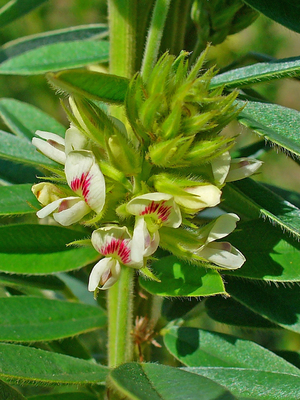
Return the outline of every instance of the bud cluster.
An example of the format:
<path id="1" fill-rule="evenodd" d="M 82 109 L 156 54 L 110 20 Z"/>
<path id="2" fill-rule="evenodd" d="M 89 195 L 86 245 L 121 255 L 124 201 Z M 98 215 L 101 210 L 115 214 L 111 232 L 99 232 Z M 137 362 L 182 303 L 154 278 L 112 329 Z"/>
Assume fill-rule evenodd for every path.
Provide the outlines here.
<path id="1" fill-rule="evenodd" d="M 125 102 L 127 126 L 108 114 L 94 103 L 82 98 L 70 98 L 70 109 L 66 109 L 71 124 L 64 138 L 49 132 L 37 131 L 33 143 L 38 150 L 64 166 L 64 177 L 59 184 L 43 182 L 33 186 L 33 192 L 44 207 L 36 213 L 41 218 L 52 216 L 57 223 L 66 226 L 80 222 L 95 228 L 89 241 L 102 257 L 90 274 L 89 290 L 96 293 L 100 289 L 108 289 L 116 282 L 125 266 L 134 268 L 149 277 L 155 279 L 150 269 L 149 261 L 159 246 L 181 258 L 186 259 L 194 264 L 208 267 L 233 269 L 241 267 L 245 260 L 244 256 L 229 243 L 217 241 L 233 231 L 239 218 L 234 214 L 225 214 L 207 224 L 198 226 L 195 217 L 201 210 L 218 205 L 221 200 L 222 188 L 226 181 L 241 179 L 255 172 L 261 163 L 253 159 L 238 159 L 232 160 L 228 151 L 234 140 L 223 136 L 219 133 L 238 113 L 234 103 L 237 93 L 223 94 L 221 89 L 209 90 L 210 81 L 215 73 L 213 69 L 201 72 L 205 57 L 205 51 L 190 70 L 185 52 L 177 58 L 166 54 L 158 61 L 147 81 L 137 74 L 130 83 Z"/>

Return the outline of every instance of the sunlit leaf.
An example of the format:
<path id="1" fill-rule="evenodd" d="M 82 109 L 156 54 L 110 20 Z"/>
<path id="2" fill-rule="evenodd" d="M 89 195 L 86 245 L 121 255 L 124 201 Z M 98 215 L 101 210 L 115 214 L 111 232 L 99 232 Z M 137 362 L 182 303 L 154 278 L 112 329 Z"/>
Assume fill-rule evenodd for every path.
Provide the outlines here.
<path id="1" fill-rule="evenodd" d="M 215 76 L 211 81 L 211 87 L 225 86 L 227 88 L 244 87 L 253 84 L 276 79 L 281 79 L 285 77 L 291 78 L 300 74 L 300 58 L 297 57 L 290 58 L 266 62 L 262 62 L 228 71 Z"/>
<path id="2" fill-rule="evenodd" d="M 241 100 L 237 100 L 237 105 L 240 106 L 246 105 L 246 106 L 237 118 L 239 122 L 257 133 L 265 139 L 287 151 L 290 153 L 300 157 L 300 141 L 298 131 L 298 127 L 300 123 L 300 112 L 298 111 L 277 105 L 268 103 L 251 101 L 245 102 Z"/>
<path id="3" fill-rule="evenodd" d="M 164 337 L 164 342 L 171 354 L 186 366 L 195 367 L 199 366 L 206 367 L 246 368 L 250 369 L 288 374 L 300 375 L 300 370 L 280 357 L 255 343 L 247 340 L 237 338 L 233 336 L 189 327 L 184 327 L 172 326 L 167 331 Z"/>
<path id="4" fill-rule="evenodd" d="M 206 296 L 216 294 L 225 293 L 223 282 L 221 277 L 218 272 L 214 270 L 192 265 L 173 256 L 163 258 L 155 262 L 151 266 L 153 273 L 158 277 L 161 282 L 147 280 L 140 276 L 140 283 L 143 288 L 149 292 L 161 296 L 186 296 L 190 297 L 199 296 Z"/>
<path id="5" fill-rule="evenodd" d="M 202 367 L 190 367 L 183 370 L 185 370 L 212 379 L 230 390 L 240 400 L 258 400 L 298 400 L 300 396 L 300 377 L 295 375 L 275 372 L 268 372 L 247 368 L 230 368 L 214 367 L 210 368 Z"/>
<path id="6" fill-rule="evenodd" d="M 43 46 L 26 52 L 17 56 L 11 58 L 5 61 L 0 64 L 0 74 L 13 75 L 32 75 L 72 68 L 76 68 L 91 64 L 108 61 L 109 47 L 109 43 L 106 41 L 73 41 L 69 42 L 62 42 Z"/>
<path id="7" fill-rule="evenodd" d="M 69 94 L 76 95 L 80 95 L 93 100 L 98 100 L 111 103 L 123 104 L 129 83 L 128 79 L 116 75 L 104 74 L 92 71 L 79 70 L 77 71 L 64 71 L 54 74 L 48 74 L 47 76 L 51 84 L 55 87 Z"/>
<path id="8" fill-rule="evenodd" d="M 14 57 L 27 51 L 43 46 L 55 43 L 85 40 L 97 37 L 98 39 L 108 34 L 108 27 L 104 24 L 88 24 L 90 25 L 85 25 L 50 31 L 19 38 L 10 42 L 8 42 L 0 48 L 0 62 L 2 62 L 9 58 Z"/>

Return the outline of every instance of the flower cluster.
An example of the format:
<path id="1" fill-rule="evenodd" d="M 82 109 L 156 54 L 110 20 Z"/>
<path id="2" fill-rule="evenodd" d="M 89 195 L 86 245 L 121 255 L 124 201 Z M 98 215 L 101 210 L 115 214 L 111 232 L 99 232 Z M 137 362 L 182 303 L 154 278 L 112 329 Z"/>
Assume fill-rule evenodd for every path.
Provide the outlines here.
<path id="1" fill-rule="evenodd" d="M 118 120 L 108 115 L 93 103 L 83 98 L 70 98 L 70 108 L 67 112 L 71 122 L 64 138 L 49 132 L 38 131 L 32 142 L 39 151 L 63 166 L 59 183 L 43 182 L 33 186 L 33 192 L 44 207 L 36 213 L 39 218 L 45 218 L 51 215 L 57 223 L 66 226 L 80 222 L 93 227 L 91 243 L 101 257 L 91 272 L 88 289 L 96 293 L 100 289 L 108 289 L 118 280 L 122 268 L 129 267 L 137 269 L 151 277 L 148 262 L 159 246 L 181 258 L 185 258 L 197 265 L 219 268 L 235 269 L 241 267 L 245 260 L 244 256 L 229 243 L 217 241 L 233 231 L 239 218 L 234 214 L 224 214 L 208 224 L 198 225 L 196 216 L 204 209 L 217 206 L 221 200 L 222 188 L 226 181 L 239 180 L 256 172 L 261 163 L 253 159 L 231 159 L 229 151 L 234 139 L 223 137 L 220 133 L 222 129 L 238 112 L 234 105 L 235 93 L 224 96 L 219 89 L 213 91 L 209 90 L 210 79 L 215 74 L 211 69 L 199 75 L 204 58 L 203 54 L 193 68 L 188 72 L 188 62 L 183 54 L 176 59 L 168 54 L 162 57 L 146 82 L 137 74 L 130 83 L 125 104 L 128 121 L 127 128 Z"/>

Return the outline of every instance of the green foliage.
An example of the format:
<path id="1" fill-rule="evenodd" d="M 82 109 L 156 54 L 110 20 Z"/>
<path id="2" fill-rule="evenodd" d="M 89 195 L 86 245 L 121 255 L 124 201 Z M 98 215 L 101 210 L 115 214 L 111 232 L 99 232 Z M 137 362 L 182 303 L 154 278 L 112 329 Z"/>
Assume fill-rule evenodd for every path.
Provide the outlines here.
<path id="1" fill-rule="evenodd" d="M 275 147 L 283 150 L 295 163 L 290 175 L 296 176 L 300 156 L 299 133 L 300 120 L 299 105 L 281 99 L 274 103 L 276 88 L 288 78 L 297 86 L 300 66 L 299 58 L 270 59 L 275 54 L 243 56 L 222 70 L 205 63 L 209 50 L 197 58 L 209 40 L 214 45 L 226 42 L 214 51 L 226 60 L 227 54 L 235 55 L 227 36 L 246 28 L 262 13 L 296 32 L 300 32 L 299 16 L 300 8 L 297 0 L 244 0 L 146 1 L 142 8 L 138 1 L 108 0 L 109 26 L 101 24 L 108 16 L 95 13 L 105 2 L 65 6 L 45 4 L 35 15 L 39 32 L 33 34 L 21 17 L 43 4 L 46 0 L 1 2 L 0 17 L 4 43 L 0 49 L 0 74 L 17 87 L 20 82 L 33 82 L 26 75 L 45 75 L 51 85 L 65 96 L 72 96 L 69 106 L 63 103 L 70 121 L 86 139 L 82 154 L 94 152 L 105 179 L 106 203 L 99 213 L 74 226 L 61 226 L 48 216 L 39 221 L 35 215 L 42 207 L 31 191 L 32 183 L 40 179 L 53 183 L 67 196 L 75 195 L 65 182 L 65 167 L 37 151 L 31 142 L 37 130 L 55 133 L 58 141 L 48 139 L 53 148 L 65 151 L 66 124 L 58 111 L 51 116 L 45 111 L 53 95 L 40 88 L 34 102 L 30 92 L 25 92 L 26 101 L 16 94 L 0 98 L 0 115 L 6 127 L 0 133 L 0 400 L 140 399 L 263 400 L 298 400 L 300 396 L 299 350 L 300 346 L 300 222 L 299 197 L 292 192 L 257 182 L 255 177 L 227 183 L 231 173 L 215 165 L 234 145 L 235 134 L 223 133 L 223 128 L 235 119 L 264 140 L 255 143 L 246 130 L 232 154 L 262 158 Z M 180 228 L 159 225 L 163 221 L 147 221 L 150 243 L 158 235 L 162 247 L 145 260 L 137 280 L 133 278 L 134 270 L 127 268 L 117 283 L 109 291 L 107 303 L 102 290 L 95 301 L 87 289 L 89 273 L 102 256 L 92 245 L 91 236 L 94 229 L 115 226 L 121 221 L 130 236 L 135 228 L 135 214 L 130 212 L 131 199 L 157 191 L 177 199 L 181 212 Z M 241 268 L 230 269 L 203 258 L 200 251 L 226 250 L 235 246 L 247 259 Z M 219 206 L 199 214 L 191 206 L 197 196 L 192 190 L 211 183 L 222 196 Z M 53 19 L 66 11 L 91 16 L 82 25 L 70 27 L 52 26 L 47 17 L 54 10 Z M 225 224 L 212 229 L 226 211 L 238 214 L 240 221 L 224 242 L 219 241 L 231 231 Z M 250 163 L 243 157 L 237 165 L 248 167 Z M 24 29 L 25 37 L 18 37 L 18 29 Z M 76 145 L 72 141 L 70 151 L 76 153 Z M 261 31 L 261 41 L 267 40 Z M 157 53 L 164 55 L 157 61 Z"/>

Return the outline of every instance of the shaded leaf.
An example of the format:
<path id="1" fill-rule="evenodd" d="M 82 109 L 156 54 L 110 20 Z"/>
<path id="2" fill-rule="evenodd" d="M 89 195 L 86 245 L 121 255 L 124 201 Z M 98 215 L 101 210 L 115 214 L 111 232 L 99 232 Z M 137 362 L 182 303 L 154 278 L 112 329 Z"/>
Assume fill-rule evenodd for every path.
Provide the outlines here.
<path id="1" fill-rule="evenodd" d="M 247 4 L 264 14 L 268 17 L 285 26 L 290 29 L 300 33 L 300 22 L 299 24 L 300 16 L 300 5 L 298 1 L 299 0 L 244 0 Z"/>
<path id="2" fill-rule="evenodd" d="M 157 364 L 148 364 L 126 363 L 111 371 L 108 378 L 111 385 L 122 395 L 129 399 L 140 400 L 171 400 L 194 399 L 198 399 L 201 392 L 201 400 L 232 400 L 236 399 L 229 391 L 216 383 L 208 379 L 199 379 L 198 375 L 184 371 L 179 369 Z"/>
<path id="3" fill-rule="evenodd" d="M 97 384 L 103 384 L 107 375 L 108 369 L 104 366 L 68 356 L 38 349 L 19 345 L 0 343 L 0 376 L 13 381 L 17 381 L 21 380 L 27 383 L 60 384 L 72 384 L 76 385 Z"/>
<path id="4" fill-rule="evenodd" d="M 204 367 L 249 368 L 249 369 L 273 372 L 278 372 L 284 374 L 289 374 L 300 375 L 300 370 L 280 357 L 255 343 L 247 340 L 237 338 L 233 336 L 189 327 L 184 327 L 172 326 L 167 331 L 164 337 L 164 342 L 171 354 L 186 366 L 195 367 L 199 366 Z"/>
<path id="5" fill-rule="evenodd" d="M 69 94 L 83 96 L 89 99 L 107 102 L 110 103 L 123 104 L 124 102 L 129 83 L 128 79 L 116 75 L 104 74 L 92 71 L 80 70 L 75 71 L 65 71 L 55 74 L 48 74 L 47 76 L 51 84 L 63 91 Z"/>
<path id="6" fill-rule="evenodd" d="M 93 307 L 78 303 L 71 303 L 63 301 L 32 297 L 14 296 L 6 298 L 0 298 L 0 313 L 1 317 L 0 324 L 0 341 L 19 342 L 48 341 L 60 339 L 76 335 L 101 327 L 105 324 L 106 320 L 104 312 L 99 308 Z"/>
<path id="7" fill-rule="evenodd" d="M 40 209 L 40 205 L 36 198 L 31 191 L 32 184 L 20 184 L 22 185 L 0 186 L 0 215 L 6 216 L 10 215 L 34 213 L 39 209 Z"/>
<path id="8" fill-rule="evenodd" d="M 36 130 L 41 130 L 55 133 L 64 137 L 66 128 L 58 122 L 56 120 L 37 108 L 31 105 L 14 99 L 2 98 L 0 101 L 0 115 L 5 123 L 15 135 L 31 140 Z"/>
<path id="9" fill-rule="evenodd" d="M 191 367 L 183 369 L 185 370 L 212 379 L 230 390 L 240 400 L 258 400 L 298 400 L 300 396 L 300 377 L 294 375 L 275 372 L 268 372 L 252 369 L 212 367 L 213 368 L 199 367 Z"/>
<path id="10" fill-rule="evenodd" d="M 279 227 L 275 227 L 266 221 L 261 219 L 249 221 L 239 225 L 239 229 L 235 231 L 228 237 L 228 241 L 239 249 L 243 253 L 246 258 L 246 263 L 239 269 L 234 271 L 223 271 L 224 274 L 256 279 L 262 279 L 268 281 L 296 282 L 300 281 L 300 272 L 299 268 L 300 260 L 300 243 L 288 235 L 283 233 Z"/>
<path id="11" fill-rule="evenodd" d="M 252 328 L 279 328 L 279 326 L 274 324 L 261 316 L 261 315 L 255 313 L 232 298 L 225 298 L 218 296 L 213 296 L 215 297 L 210 297 L 205 300 L 205 308 L 208 316 L 214 320 L 223 324 L 225 324 L 243 327 Z"/>
<path id="12" fill-rule="evenodd" d="M 99 400 L 98 396 L 95 396 L 87 392 L 82 392 L 76 391 L 78 392 L 67 392 L 51 394 L 37 395 L 28 397 L 28 400 L 84 400 Z"/>
<path id="13" fill-rule="evenodd" d="M 300 287 L 296 285 L 285 287 L 281 285 L 277 286 L 273 284 L 269 285 L 256 282 L 252 280 L 245 280 L 227 276 L 226 279 L 227 283 L 226 288 L 229 294 L 236 300 L 265 318 L 289 330 L 300 333 Z"/>
<path id="14" fill-rule="evenodd" d="M 73 41 L 69 42 L 63 42 L 42 46 L 6 60 L 0 64 L 0 74 L 15 75 L 29 75 L 42 74 L 47 72 L 80 67 L 91 64 L 108 61 L 109 49 L 109 43 L 106 41 Z"/>
<path id="15" fill-rule="evenodd" d="M 293 57 L 290 58 L 258 63 L 228 71 L 215 76 L 211 81 L 211 88 L 218 87 L 223 85 L 227 88 L 245 87 L 259 82 L 259 83 L 276 79 L 289 78 L 300 74 L 300 57 Z"/>
<path id="16" fill-rule="evenodd" d="M 38 7 L 42 4 L 48 0 L 9 0 L 0 10 L 0 26 L 2 27 L 21 17 L 29 12 L 34 9 Z"/>
<path id="17" fill-rule="evenodd" d="M 242 180 L 227 184 L 223 189 L 224 206 L 236 211 L 240 215 L 244 215 L 250 218 L 257 218 L 261 216 L 265 219 L 269 220 L 272 224 L 277 224 L 281 227 L 283 231 L 294 236 L 296 238 L 300 238 L 300 210 L 295 206 L 282 198 L 263 185 L 249 178 L 247 178 Z"/>
<path id="18" fill-rule="evenodd" d="M 50 276 L 36 276 L 32 275 L 30 276 L 18 275 L 14 274 L 0 273 L 0 283 L 5 286 L 12 287 L 36 287 L 42 289 L 54 290 L 63 291 L 66 287 L 65 283 L 58 278 L 59 277 L 48 275 Z"/>
<path id="19" fill-rule="evenodd" d="M 11 161 L 0 159 L 0 178 L 1 184 L 8 185 L 14 184 L 33 183 L 39 182 L 37 177 L 41 174 L 38 170 L 33 167 L 15 163 Z"/>
<path id="20" fill-rule="evenodd" d="M 282 148 L 290 153 L 300 157 L 300 142 L 298 130 L 300 122 L 300 112 L 289 108 L 283 107 L 279 105 L 261 102 L 251 101 L 246 102 L 238 99 L 236 102 L 238 106 L 246 105 L 246 106 L 237 118 L 239 122 L 257 133 L 265 139 Z"/>
<path id="21" fill-rule="evenodd" d="M 170 256 L 162 258 L 158 261 L 154 262 L 151 266 L 154 274 L 158 277 L 161 282 L 147 280 L 142 277 L 138 278 L 142 287 L 149 292 L 161 296 L 186 296 L 190 297 L 205 296 L 222 293 L 225 293 L 223 282 L 221 277 L 217 271 L 212 269 L 206 269 L 203 267 L 195 266 L 181 260 L 174 256 Z"/>
<path id="22" fill-rule="evenodd" d="M 18 391 L 17 390 L 6 383 L 2 381 L 0 381 L 0 399 L 3 400 L 26 400 L 26 398 Z"/>
<path id="23" fill-rule="evenodd" d="M 0 226 L 0 249 L 1 259 L 0 270 L 4 272 L 8 272 L 20 274 L 32 274 L 45 275 L 63 271 L 67 271 L 77 269 L 95 261 L 99 258 L 99 254 L 95 251 L 93 247 L 81 248 L 74 248 L 65 246 L 69 243 L 75 240 L 85 239 L 88 233 L 62 227 L 58 226 L 44 225 L 10 225 Z"/>

